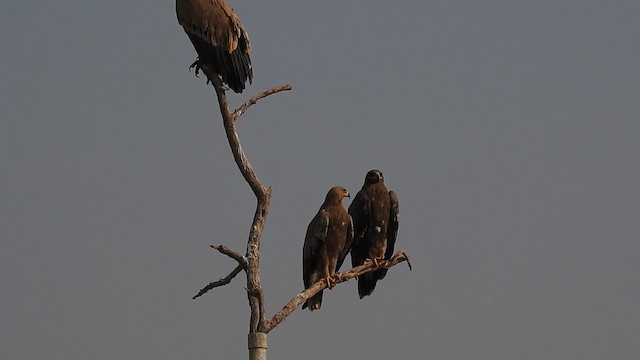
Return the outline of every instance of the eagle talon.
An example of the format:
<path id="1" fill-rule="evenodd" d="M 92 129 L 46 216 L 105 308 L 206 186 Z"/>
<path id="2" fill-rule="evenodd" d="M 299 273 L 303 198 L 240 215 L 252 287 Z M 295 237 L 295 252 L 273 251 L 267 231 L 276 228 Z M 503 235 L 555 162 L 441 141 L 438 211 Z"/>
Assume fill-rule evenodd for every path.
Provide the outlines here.
<path id="1" fill-rule="evenodd" d="M 333 287 L 334 286 L 338 283 L 341 278 L 339 274 L 335 274 L 330 277 L 330 278 L 333 283 Z"/>
<path id="2" fill-rule="evenodd" d="M 195 68 L 195 75 L 198 79 L 203 66 L 202 65 L 202 61 L 198 57 L 189 67 L 189 71 L 190 71 Z M 225 92 L 230 90 L 230 88 L 224 85 L 224 82 L 221 89 Z M 207 80 L 206 84 L 208 85 L 213 83 L 212 82 L 207 76 Z"/>
<path id="3" fill-rule="evenodd" d="M 192 63 L 189 67 L 189 71 L 191 71 L 191 69 L 195 68 L 195 76 L 198 77 L 199 77 L 199 73 L 201 69 L 200 59 L 198 59 Z"/>

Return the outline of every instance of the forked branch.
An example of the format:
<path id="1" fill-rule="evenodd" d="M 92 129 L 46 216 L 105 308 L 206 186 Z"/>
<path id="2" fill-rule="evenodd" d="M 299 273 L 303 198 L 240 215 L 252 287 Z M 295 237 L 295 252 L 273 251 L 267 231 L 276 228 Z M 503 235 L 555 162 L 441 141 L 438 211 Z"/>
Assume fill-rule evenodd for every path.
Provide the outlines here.
<path id="1" fill-rule="evenodd" d="M 217 250 L 221 253 L 237 261 L 238 263 L 237 267 L 227 276 L 216 281 L 212 282 L 208 284 L 199 291 L 192 299 L 195 299 L 203 295 L 209 291 L 217 287 L 223 286 L 229 284 L 242 270 L 246 271 L 247 265 L 247 261 L 245 257 L 223 245 L 210 245 L 210 247 Z"/>

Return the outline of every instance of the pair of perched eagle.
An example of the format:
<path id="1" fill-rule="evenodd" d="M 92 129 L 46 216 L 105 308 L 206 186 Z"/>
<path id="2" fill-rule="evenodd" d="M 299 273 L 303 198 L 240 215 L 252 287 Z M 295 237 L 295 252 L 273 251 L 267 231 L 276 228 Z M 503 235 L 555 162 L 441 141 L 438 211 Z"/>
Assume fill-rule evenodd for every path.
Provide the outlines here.
<path id="1" fill-rule="evenodd" d="M 398 229 L 399 204 L 396 194 L 386 188 L 381 170 L 372 169 L 366 175 L 363 187 L 357 194 L 347 210 L 342 206 L 342 200 L 350 195 L 345 188 L 337 186 L 330 189 L 323 204 L 308 226 L 303 248 L 303 279 L 305 288 L 309 288 L 318 281 L 325 280 L 331 288 L 334 276 L 350 251 L 353 267 L 361 265 L 368 259 L 372 261 L 387 260 L 392 257 Z M 360 298 L 372 294 L 377 282 L 385 277 L 387 270 L 382 268 L 358 277 L 358 291 Z M 323 294 L 320 292 L 305 302 L 302 309 L 320 310 Z"/>

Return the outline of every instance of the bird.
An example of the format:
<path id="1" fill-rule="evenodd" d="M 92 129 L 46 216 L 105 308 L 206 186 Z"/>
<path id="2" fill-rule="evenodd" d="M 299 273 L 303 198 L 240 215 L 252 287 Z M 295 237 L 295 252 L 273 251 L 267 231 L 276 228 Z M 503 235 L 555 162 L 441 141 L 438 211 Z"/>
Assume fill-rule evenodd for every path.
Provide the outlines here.
<path id="1" fill-rule="evenodd" d="M 344 187 L 336 186 L 329 190 L 324 201 L 319 210 L 309 224 L 307 229 L 303 247 L 303 282 L 306 290 L 319 281 L 326 280 L 329 288 L 333 287 L 335 282 L 332 278 L 340 268 L 348 253 L 353 239 L 353 223 L 350 216 L 342 205 L 342 201 L 345 197 L 349 198 L 350 194 Z M 303 304 L 302 309 L 317 310 L 321 307 L 323 293 L 321 291 L 309 299 Z"/>
<path id="2" fill-rule="evenodd" d="M 357 267 L 368 261 L 372 261 L 377 265 L 380 261 L 390 259 L 393 255 L 399 224 L 399 201 L 396 193 L 387 189 L 384 183 L 383 172 L 375 168 L 367 172 L 363 186 L 354 198 L 348 209 L 354 224 L 354 237 L 351 252 L 352 267 Z M 369 295 L 374 291 L 377 281 L 383 279 L 387 273 L 387 269 L 379 269 L 359 276 L 357 282 L 358 294 L 361 299 Z"/>
<path id="3" fill-rule="evenodd" d="M 230 6 L 223 0 L 176 0 L 176 11 L 178 22 L 184 29 L 199 56 L 190 68 L 195 68 L 196 77 L 203 66 L 211 66 L 221 78 L 223 83 L 227 85 L 236 93 L 240 93 L 244 90 L 246 81 L 252 82 L 253 71 L 249 54 L 251 50 L 251 45 L 248 35 L 238 17 Z"/>

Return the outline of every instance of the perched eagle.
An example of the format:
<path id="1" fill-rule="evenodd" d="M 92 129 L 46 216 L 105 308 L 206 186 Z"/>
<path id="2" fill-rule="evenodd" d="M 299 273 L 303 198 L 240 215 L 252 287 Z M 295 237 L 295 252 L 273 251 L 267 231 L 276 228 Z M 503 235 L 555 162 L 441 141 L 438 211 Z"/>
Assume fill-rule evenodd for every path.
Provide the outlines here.
<path id="1" fill-rule="evenodd" d="M 196 68 L 196 76 L 201 67 L 207 65 L 212 67 L 222 79 L 223 83 L 227 84 L 235 93 L 242 93 L 247 80 L 251 83 L 253 74 L 249 54 L 251 47 L 248 35 L 231 7 L 223 0 L 176 0 L 176 11 L 179 24 L 183 27 L 198 54 L 198 59 L 190 66 Z"/>
<path id="2" fill-rule="evenodd" d="M 355 197 L 348 210 L 353 220 L 354 226 L 354 238 L 351 253 L 352 265 L 355 267 L 363 264 L 368 258 L 377 263 L 380 260 L 387 260 L 392 258 L 398 229 L 399 205 L 397 195 L 392 191 L 388 191 L 384 183 L 384 178 L 381 170 L 373 169 L 366 174 L 364 185 Z M 385 277 L 387 270 L 383 269 L 371 272 L 358 277 L 358 291 L 360 298 L 371 294 L 375 288 L 377 281 Z"/>
<path id="3" fill-rule="evenodd" d="M 328 282 L 329 287 L 333 287 L 331 276 L 338 271 L 349 251 L 353 237 L 353 224 L 350 216 L 342 205 L 342 198 L 351 197 L 345 188 L 337 186 L 330 189 L 326 196 L 325 200 L 317 213 L 308 226 L 303 248 L 303 281 L 306 290 L 315 283 L 324 279 Z M 303 309 L 308 307 L 311 311 L 320 309 L 322 300 L 322 292 L 319 292 L 303 304 Z"/>

